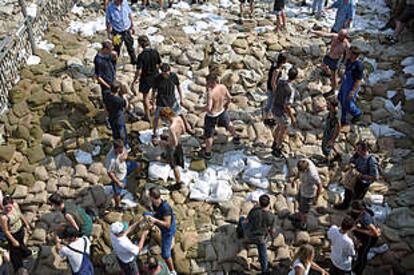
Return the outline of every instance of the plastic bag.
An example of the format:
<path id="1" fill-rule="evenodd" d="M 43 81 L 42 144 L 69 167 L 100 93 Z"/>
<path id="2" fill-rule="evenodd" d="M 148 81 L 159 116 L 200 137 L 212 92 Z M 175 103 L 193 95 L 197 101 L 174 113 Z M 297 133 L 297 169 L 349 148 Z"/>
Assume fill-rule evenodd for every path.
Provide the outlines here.
<path id="1" fill-rule="evenodd" d="M 157 162 L 152 162 L 149 164 L 148 173 L 148 177 L 152 180 L 156 180 L 160 179 L 166 182 L 169 176 L 172 169 L 171 168 L 169 165 L 161 162 L 159 162 L 155 161 Z"/>

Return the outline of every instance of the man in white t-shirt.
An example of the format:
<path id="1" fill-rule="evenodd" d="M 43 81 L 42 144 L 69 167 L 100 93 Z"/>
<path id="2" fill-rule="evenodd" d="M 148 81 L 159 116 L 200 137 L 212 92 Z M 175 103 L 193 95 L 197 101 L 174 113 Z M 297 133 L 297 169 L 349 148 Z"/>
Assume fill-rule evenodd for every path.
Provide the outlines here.
<path id="1" fill-rule="evenodd" d="M 354 243 L 353 243 L 352 239 L 348 236 L 348 232 L 354 227 L 354 221 L 349 217 L 345 217 L 341 224 L 341 228 L 339 228 L 335 225 L 331 226 L 327 234 L 331 242 L 331 262 L 330 275 L 351 275 L 352 267 L 352 260 L 355 255 Z"/>
<path id="2" fill-rule="evenodd" d="M 116 210 L 122 210 L 120 207 L 121 195 L 125 193 L 127 185 L 127 176 L 134 171 L 136 171 L 138 176 L 140 172 L 140 167 L 136 161 L 128 160 L 128 153 L 126 149 L 122 140 L 118 139 L 114 141 L 113 147 L 107 155 L 105 162 L 105 166 L 107 170 L 108 175 L 112 181 L 112 186 L 114 194 L 115 206 Z"/>
<path id="3" fill-rule="evenodd" d="M 56 234 L 55 238 L 56 246 L 56 250 L 60 257 L 66 257 L 68 260 L 73 274 L 92 275 L 94 274 L 94 269 L 89 257 L 90 253 L 90 247 L 91 243 L 89 239 L 85 236 L 79 237 L 81 233 L 71 226 L 67 226 L 62 233 L 62 238 L 68 241 L 68 245 L 62 247 L 60 238 Z"/>
<path id="4" fill-rule="evenodd" d="M 292 182 L 292 187 L 295 188 L 295 182 L 299 177 L 300 181 L 298 198 L 299 204 L 299 212 L 300 224 L 299 226 L 301 230 L 307 230 L 307 215 L 309 212 L 312 204 L 316 202 L 322 190 L 322 186 L 318 171 L 316 167 L 312 161 L 304 158 L 299 160 L 297 164 L 298 173 Z"/>
<path id="5" fill-rule="evenodd" d="M 149 231 L 145 230 L 141 236 L 140 240 L 138 245 L 133 244 L 127 235 L 134 230 L 138 223 L 139 222 L 135 223 L 128 228 L 128 223 L 124 222 L 116 222 L 111 224 L 111 240 L 112 246 L 117 258 L 119 264 L 125 275 L 135 275 L 139 274 L 138 266 L 136 260 L 136 258 L 139 254 L 143 247 L 144 243 Z"/>

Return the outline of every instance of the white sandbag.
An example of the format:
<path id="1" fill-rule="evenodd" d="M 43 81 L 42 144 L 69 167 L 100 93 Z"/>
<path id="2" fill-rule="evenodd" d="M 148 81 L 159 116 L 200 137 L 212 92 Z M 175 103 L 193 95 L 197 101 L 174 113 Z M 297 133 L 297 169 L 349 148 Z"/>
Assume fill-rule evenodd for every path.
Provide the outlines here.
<path id="1" fill-rule="evenodd" d="M 341 197 L 341 202 L 344 198 L 345 193 L 345 189 L 344 186 L 338 183 L 331 183 L 330 185 L 329 183 L 328 190 L 330 191 L 337 194 Z"/>
<path id="2" fill-rule="evenodd" d="M 408 66 L 414 65 L 414 56 L 409 56 L 411 57 L 406 57 L 403 61 L 402 59 L 401 65 L 405 67 Z"/>
<path id="3" fill-rule="evenodd" d="M 410 65 L 410 66 L 405 67 L 403 70 L 404 73 L 407 74 L 414 75 L 414 65 Z"/>
<path id="4" fill-rule="evenodd" d="M 158 180 L 160 179 L 166 182 L 169 176 L 171 169 L 170 165 L 160 162 L 154 161 L 149 164 L 148 173 L 148 177 L 152 180 Z"/>
<path id="5" fill-rule="evenodd" d="M 373 85 L 379 82 L 385 82 L 391 80 L 395 73 L 395 71 L 393 70 L 377 70 L 375 71 L 369 75 L 369 84 Z"/>
<path id="6" fill-rule="evenodd" d="M 258 202 L 261 195 L 268 194 L 268 190 L 258 189 L 254 191 L 248 193 L 246 197 L 246 201 Z"/>
<path id="7" fill-rule="evenodd" d="M 409 89 L 410 89 L 414 88 L 414 77 L 412 77 L 408 79 L 407 80 L 405 84 L 405 87 Z"/>
<path id="8" fill-rule="evenodd" d="M 244 173 L 242 177 L 243 181 L 244 181 L 249 184 L 259 188 L 266 189 L 269 187 L 269 183 L 268 179 L 264 178 L 259 178 L 247 176 Z"/>
<path id="9" fill-rule="evenodd" d="M 77 148 L 74 153 L 76 161 L 81 164 L 92 164 L 93 161 L 92 156 L 91 154 L 82 150 L 78 149 Z"/>
<path id="10" fill-rule="evenodd" d="M 217 177 L 217 173 L 215 169 L 214 170 L 214 166 L 211 166 L 209 167 L 201 173 L 199 179 L 208 182 L 212 182 L 216 181 Z"/>
<path id="11" fill-rule="evenodd" d="M 414 89 L 404 89 L 404 93 L 406 101 L 407 100 L 413 100 L 414 98 Z M 413 87 L 414 85 L 414 77 L 413 79 Z"/>
<path id="12" fill-rule="evenodd" d="M 26 62 L 28 66 L 29 65 L 36 65 L 40 63 L 41 59 L 41 58 L 35 55 L 31 55 L 31 57 L 30 55 Z"/>
<path id="13" fill-rule="evenodd" d="M 387 125 L 383 124 L 372 123 L 369 127 L 373 133 L 377 138 L 383 136 L 391 136 L 399 138 L 399 137 L 403 137 L 406 135 L 392 128 Z"/>
<path id="14" fill-rule="evenodd" d="M 139 139 L 142 144 L 148 145 L 151 143 L 152 139 L 153 131 L 152 129 L 147 129 L 149 130 L 140 131 L 139 134 Z M 161 135 L 163 132 L 169 130 L 165 127 L 157 129 L 157 135 Z"/>
<path id="15" fill-rule="evenodd" d="M 199 180 L 192 185 L 191 184 L 190 191 L 190 196 L 189 194 L 190 199 L 203 201 L 207 199 L 209 197 L 210 193 L 210 185 L 208 182 L 201 180 Z"/>
<path id="16" fill-rule="evenodd" d="M 232 189 L 230 185 L 227 181 L 219 180 L 214 185 L 213 184 L 211 189 L 210 196 L 207 198 L 207 202 L 216 202 L 214 203 L 224 202 L 230 200 L 233 194 Z"/>

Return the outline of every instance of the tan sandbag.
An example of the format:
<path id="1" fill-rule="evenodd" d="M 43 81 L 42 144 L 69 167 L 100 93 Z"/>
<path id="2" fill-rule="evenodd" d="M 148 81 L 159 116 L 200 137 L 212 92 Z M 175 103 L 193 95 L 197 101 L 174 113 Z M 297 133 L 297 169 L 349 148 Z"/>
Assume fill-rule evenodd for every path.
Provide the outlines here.
<path id="1" fill-rule="evenodd" d="M 190 164 L 190 165 L 189 169 L 195 171 L 200 172 L 205 170 L 206 168 L 207 170 L 207 164 L 205 160 L 206 159 L 193 159 Z"/>
<path id="2" fill-rule="evenodd" d="M 350 169 L 346 174 L 343 180 L 343 184 L 346 189 L 353 191 L 358 178 L 359 173 L 355 170 L 357 169 Z"/>

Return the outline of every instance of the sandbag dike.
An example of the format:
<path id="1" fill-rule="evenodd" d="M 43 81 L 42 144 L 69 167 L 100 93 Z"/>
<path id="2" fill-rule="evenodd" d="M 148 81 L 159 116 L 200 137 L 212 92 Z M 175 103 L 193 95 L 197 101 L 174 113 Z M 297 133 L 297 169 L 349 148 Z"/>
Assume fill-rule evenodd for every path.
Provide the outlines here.
<path id="1" fill-rule="evenodd" d="M 236 223 L 240 215 L 246 215 L 263 188 L 272 195 L 272 209 L 278 216 L 278 236 L 268 245 L 269 260 L 276 274 L 286 274 L 295 249 L 302 243 L 311 243 L 317 249 L 317 260 L 323 265 L 328 263 L 330 247 L 325 234 L 330 225 L 339 223 L 344 213 L 332 210 L 331 205 L 340 200 L 341 188 L 337 185 L 357 140 L 366 139 L 382 163 L 384 178 L 372 185 L 367 197 L 377 215 L 382 232 L 378 245 L 388 244 L 389 251 L 370 259 L 366 274 L 386 274 L 395 263 L 408 271 L 413 271 L 414 189 L 412 185 L 414 172 L 413 149 L 413 70 L 414 58 L 410 56 L 414 43 L 410 36 L 392 47 L 379 44 L 373 21 L 378 12 L 387 13 L 384 7 L 368 3 L 358 6 L 358 16 L 350 39 L 365 51 L 366 75 L 359 103 L 364 112 L 364 126 L 352 126 L 342 132 L 338 140 L 338 148 L 342 153 L 342 161 L 334 168 L 318 167 L 324 186 L 323 194 L 310 214 L 308 231 L 295 231 L 287 216 L 292 212 L 297 191 L 286 185 L 286 177 L 294 173 L 297 158 L 305 156 L 316 160 L 322 156 L 320 148 L 323 120 L 326 114 L 325 101 L 321 94 L 330 89 L 328 80 L 321 77 L 318 67 L 330 41 L 309 35 L 307 31 L 316 23 L 323 27 L 330 26 L 332 15 L 322 22 L 308 17 L 290 19 L 287 33 L 277 35 L 272 29 L 273 20 L 262 16 L 267 12 L 267 4 L 257 4 L 257 20 L 246 20 L 243 25 L 236 23 L 239 2 L 222 2 L 192 7 L 182 3 L 167 11 L 150 10 L 136 13 L 136 24 L 139 33 L 148 33 L 153 45 L 179 76 L 188 106 L 187 118 L 196 131 L 196 137 L 185 137 L 183 142 L 188 164 L 202 140 L 203 115 L 193 109 L 204 101 L 205 76 L 213 69 L 221 73 L 221 80 L 231 91 L 234 101 L 229 107 L 231 118 L 242 138 L 242 146 L 234 147 L 223 129 L 219 129 L 215 142 L 213 160 L 208 163 L 208 169 L 200 172 L 184 171 L 189 188 L 162 195 L 171 203 L 177 218 L 178 228 L 173 249 L 173 257 L 179 274 L 220 274 L 227 272 L 255 274 L 259 267 L 257 249 L 236 239 Z M 6 132 L 7 142 L 0 146 L 0 189 L 14 197 L 35 229 L 28 241 L 29 246 L 39 249 L 32 274 L 48 274 L 69 273 L 67 264 L 55 254 L 50 234 L 63 217 L 53 212 L 47 202 L 48 195 L 57 191 L 67 199 L 72 199 L 83 206 L 95 208 L 100 215 L 93 228 L 92 259 L 100 274 L 119 274 L 119 268 L 111 251 L 108 224 L 118 220 L 132 221 L 140 217 L 148 201 L 144 191 L 154 184 L 164 186 L 172 182 L 171 178 L 164 182 L 148 171 L 149 176 L 137 180 L 133 175 L 130 179 L 130 196 L 123 201 L 129 208 L 123 212 L 103 213 L 110 203 L 105 186 L 109 181 L 102 163 L 110 147 L 111 133 L 105 124 L 105 116 L 99 102 L 100 91 L 93 79 L 93 58 L 105 34 L 102 27 L 102 12 L 88 7 L 89 3 L 83 2 L 84 7 L 73 10 L 64 21 L 50 26 L 44 38 L 45 50 L 38 50 L 39 64 L 28 65 L 20 71 L 21 79 L 10 92 L 11 109 L 0 118 Z M 287 160 L 276 160 L 270 155 L 271 131 L 261 123 L 261 103 L 265 98 L 265 83 L 270 62 L 281 49 L 289 52 L 289 62 L 299 68 L 295 109 L 298 119 L 298 128 L 291 128 L 285 147 Z M 161 151 L 147 143 L 149 123 L 129 120 L 128 127 L 134 156 L 167 175 L 166 166 L 159 162 Z M 118 77 L 129 87 L 134 75 L 134 67 L 128 64 L 126 55 L 119 63 Z M 131 95 L 135 113 L 142 115 L 141 95 Z M 305 10 L 293 5 L 287 9 L 289 16 L 301 16 Z M 159 255 L 160 248 L 154 236 L 149 245 L 150 252 Z M 249 173 L 251 167 L 259 167 L 260 175 Z"/>

